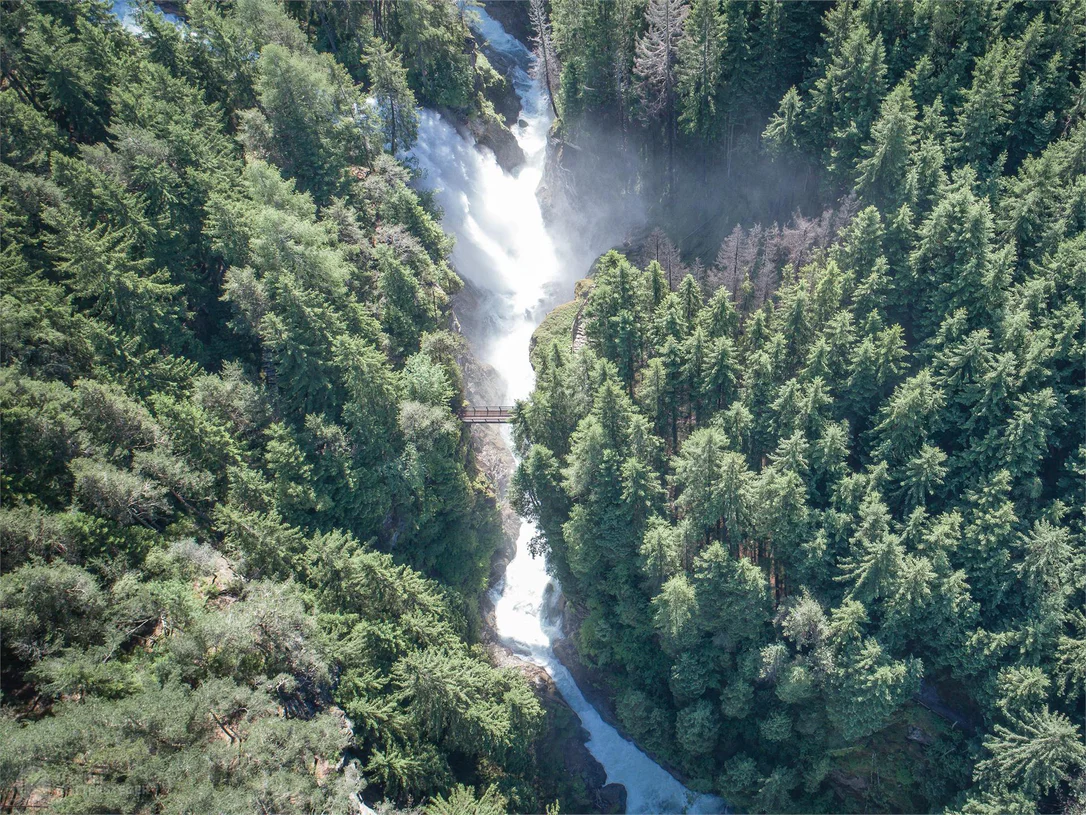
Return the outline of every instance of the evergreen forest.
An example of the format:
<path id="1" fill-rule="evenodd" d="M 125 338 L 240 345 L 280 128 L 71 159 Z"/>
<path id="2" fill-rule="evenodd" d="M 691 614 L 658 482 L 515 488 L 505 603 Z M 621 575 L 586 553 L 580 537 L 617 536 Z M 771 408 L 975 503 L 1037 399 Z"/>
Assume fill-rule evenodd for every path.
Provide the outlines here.
<path id="1" fill-rule="evenodd" d="M 691 791 L 715 795 L 734 812 L 1086 813 L 1086 3 L 1081 0 L 349 0 L 132 0 L 125 18 L 108 0 L 1 0 L 0 38 L 0 810 L 90 813 L 411 813 L 449 815 L 598 811 L 603 799 L 562 763 L 575 716 L 488 648 L 487 597 L 506 537 L 501 493 L 462 417 L 474 356 L 454 312 L 467 291 L 437 204 L 412 157 L 424 108 L 490 140 L 517 130 L 511 75 L 478 32 L 476 6 L 490 12 L 534 51 L 533 72 L 552 114 L 545 174 L 557 223 L 636 206 L 641 221 L 580 274 L 573 326 L 540 328 L 532 354 L 536 389 L 512 411 L 517 466 L 507 500 L 537 531 L 531 545 L 563 590 L 568 639 L 608 718 Z"/>
<path id="2" fill-rule="evenodd" d="M 478 469 L 460 423 L 462 338 L 446 329 L 449 298 L 460 288 L 434 206 L 410 187 L 411 173 L 391 152 L 414 138 L 419 102 L 468 111 L 488 105 L 480 90 L 497 75 L 464 47 L 465 20 L 451 3 L 337 5 L 345 43 L 340 55 L 318 51 L 299 4 L 188 2 L 178 26 L 149 4 L 136 8 L 137 32 L 123 27 L 106 2 L 3 3 L 0 165 L 2 227 L 2 501 L 0 806 L 62 812 L 357 812 L 362 798 L 452 812 L 478 788 L 488 811 L 541 811 L 546 804 L 535 747 L 544 712 L 520 673 L 492 667 L 478 645 L 478 603 L 501 532 L 494 490 Z"/>
<path id="3" fill-rule="evenodd" d="M 553 0 L 548 46 L 560 67 L 559 127 L 570 142 L 608 131 L 632 145 L 657 222 L 689 243 L 655 232 L 633 250 L 599 258 L 580 306 L 582 341 L 535 348 L 536 392 L 518 411 L 517 509 L 539 523 L 538 549 L 545 550 L 577 617 L 575 640 L 584 661 L 602 674 L 625 732 L 682 772 L 688 783 L 748 812 L 945 811 L 978 814 L 1084 811 L 1086 653 L 1084 503 L 1086 234 L 1085 9 L 1081 2 L 840 2 L 832 4 L 687 0 L 599 3 Z M 776 172 L 801 178 L 820 209 L 781 225 L 755 220 L 773 210 L 753 187 Z M 681 216 L 708 201 L 749 206 L 714 245 L 688 235 Z"/>

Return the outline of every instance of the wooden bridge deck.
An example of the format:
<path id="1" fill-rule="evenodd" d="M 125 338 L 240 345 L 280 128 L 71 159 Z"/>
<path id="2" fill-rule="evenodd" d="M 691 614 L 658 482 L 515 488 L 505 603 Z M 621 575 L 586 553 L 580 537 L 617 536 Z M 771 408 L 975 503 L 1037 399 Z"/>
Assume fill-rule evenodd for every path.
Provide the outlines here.
<path id="1" fill-rule="evenodd" d="M 512 421 L 513 406 L 469 406 L 462 409 L 459 415 L 462 421 L 466 423 L 507 423 Z"/>

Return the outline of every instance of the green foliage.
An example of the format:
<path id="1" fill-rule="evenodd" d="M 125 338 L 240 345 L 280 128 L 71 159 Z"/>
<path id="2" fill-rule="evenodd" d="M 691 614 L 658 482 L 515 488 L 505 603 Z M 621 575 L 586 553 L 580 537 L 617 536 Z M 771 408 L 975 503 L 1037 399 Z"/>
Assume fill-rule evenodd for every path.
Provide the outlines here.
<path id="1" fill-rule="evenodd" d="M 1067 780 L 1071 771 L 1078 770 L 1086 763 L 1086 748 L 1082 743 L 1079 730 L 1067 717 L 1044 708 L 1040 711 L 1029 711 L 1009 717 L 1009 726 L 997 725 L 992 736 L 983 743 L 989 757 L 977 764 L 977 772 L 982 778 L 989 774 L 994 777 L 994 784 L 1020 789 L 1025 796 L 1032 797 L 1046 793 L 1061 782 Z"/>
<path id="2" fill-rule="evenodd" d="M 725 243 L 712 274 L 667 277 L 657 234 L 648 240 L 643 270 L 616 251 L 599 258 L 583 317 L 588 344 L 575 355 L 536 353 L 537 390 L 518 411 L 516 434 L 525 457 L 516 477 L 518 505 L 539 521 L 539 541 L 578 614 L 580 652 L 607 675 L 628 732 L 694 778 L 712 778 L 717 792 L 736 808 L 767 812 L 880 810 L 1047 811 L 1070 799 L 1083 765 L 1082 460 L 1083 369 L 1082 166 L 1081 78 L 1068 72 L 1065 48 L 1083 49 L 1083 28 L 1068 24 L 1068 8 L 961 3 L 651 3 L 640 26 L 626 27 L 625 4 L 554 3 L 554 34 L 562 62 L 562 132 L 573 138 L 613 126 L 632 134 L 647 110 L 654 148 L 671 143 L 672 102 L 683 133 L 674 143 L 702 168 L 736 151 L 733 134 L 764 133 L 766 145 L 740 149 L 775 154 L 781 173 L 804 161 L 829 201 L 854 190 L 843 227 L 799 262 L 773 261 L 761 226 L 749 245 Z M 781 55 L 806 40 L 811 45 L 791 76 Z M 698 226 L 682 248 L 705 257 Z M 671 162 L 646 146 L 647 164 Z M 667 24 L 684 20 L 675 47 Z M 968 744 L 950 728 L 978 731 Z"/>
<path id="3" fill-rule="evenodd" d="M 330 57 L 292 51 L 272 42 L 261 50 L 255 89 L 259 108 L 242 114 L 242 139 L 251 152 L 268 157 L 322 202 L 346 190 L 349 166 L 363 162 L 373 150 L 368 142 L 374 126 L 361 113 L 368 108 L 343 68 Z"/>
<path id="4" fill-rule="evenodd" d="M 457 338 L 439 330 L 459 282 L 446 261 L 451 244 L 392 155 L 414 139 L 415 105 L 409 80 L 458 105 L 471 105 L 472 71 L 452 4 L 398 8 L 399 54 L 442 41 L 404 71 L 393 44 L 367 40 L 366 55 L 376 114 L 343 65 L 315 51 L 290 14 L 271 0 L 246 0 L 223 7 L 192 1 L 177 28 L 149 5 L 136 10 L 141 33 L 128 33 L 101 3 L 11 4 L 2 17 L 4 53 L 0 148 L 4 348 L 1 353 L 0 625 L 4 690 L 0 776 L 5 802 L 64 811 L 347 811 L 364 795 L 401 805 L 435 796 L 434 811 L 463 811 L 467 784 L 491 784 L 473 812 L 505 811 L 507 799 L 533 809 L 543 709 L 519 672 L 493 669 L 471 640 L 474 614 L 501 532 L 493 490 L 476 469 L 453 413 L 463 400 Z"/>
<path id="5" fill-rule="evenodd" d="M 362 54 L 370 79 L 372 92 L 377 101 L 387 146 L 394 153 L 401 149 L 408 149 L 414 142 L 417 135 L 418 123 L 415 98 L 408 84 L 407 73 L 395 51 L 391 50 L 383 41 L 375 39 Z"/>

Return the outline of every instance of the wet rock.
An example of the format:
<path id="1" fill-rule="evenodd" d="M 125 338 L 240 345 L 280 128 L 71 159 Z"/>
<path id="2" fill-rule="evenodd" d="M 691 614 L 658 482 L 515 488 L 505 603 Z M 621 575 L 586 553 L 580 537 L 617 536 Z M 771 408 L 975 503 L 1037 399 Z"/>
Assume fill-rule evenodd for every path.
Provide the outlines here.
<path id="1" fill-rule="evenodd" d="M 513 79 L 518 68 L 524 69 L 515 58 L 484 46 L 483 52 L 494 73 L 484 81 L 479 78 L 476 88 L 491 104 L 506 126 L 510 126 L 520 118 L 522 107 L 520 98 L 516 91 Z"/>
<path id="2" fill-rule="evenodd" d="M 974 734 L 979 726 L 979 716 L 976 711 L 960 710 L 950 706 L 943 698 L 938 687 L 934 683 L 924 680 L 921 684 L 920 692 L 913 697 L 917 702 L 931 712 L 949 722 L 969 735 Z"/>
<path id="3" fill-rule="evenodd" d="M 494 117 L 475 115 L 468 119 L 467 128 L 478 147 L 485 147 L 492 151 L 499 166 L 507 172 L 512 172 L 525 162 L 526 157 L 515 137 L 510 130 Z"/>
<path id="4" fill-rule="evenodd" d="M 493 153 L 499 166 L 507 172 L 512 172 L 525 162 L 526 157 L 516 138 L 494 113 L 474 113 L 466 118 L 463 113 L 444 107 L 435 107 L 436 111 L 465 139 L 470 139 L 477 149 L 486 148 Z"/>
<path id="5" fill-rule="evenodd" d="M 510 127 L 515 122 L 523 121 L 520 117 L 521 109 L 520 99 L 512 85 L 511 81 L 507 80 L 501 83 L 489 86 L 484 93 L 502 119 L 505 126 Z"/>
<path id="6" fill-rule="evenodd" d="M 571 208 L 576 203 L 575 198 L 576 194 L 571 181 L 571 160 L 567 159 L 568 146 L 553 130 L 548 136 L 543 177 L 537 189 L 536 194 L 545 221 L 550 225 L 557 223 L 562 212 L 579 211 Z"/>
<path id="7" fill-rule="evenodd" d="M 532 31 L 529 13 L 529 3 L 525 0 L 483 0 L 483 6 L 486 12 L 495 20 L 510 34 L 525 44 L 530 43 Z"/>
<path id="8" fill-rule="evenodd" d="M 503 536 L 503 543 L 496 552 L 492 555 L 488 580 L 488 589 L 492 589 L 498 585 L 502 579 L 509 564 L 515 556 L 516 550 L 516 541 L 519 533 L 521 522 L 518 515 L 503 501 L 499 506 L 501 516 Z M 484 604 L 484 615 L 488 617 L 488 624 L 493 625 L 493 608 L 488 596 Z"/>
<path id="9" fill-rule="evenodd" d="M 573 140 L 557 128 L 552 128 L 548 137 L 543 178 L 536 192 L 545 222 L 557 234 L 577 234 L 583 245 L 614 246 L 623 242 L 623 236 L 646 221 L 645 205 L 637 185 L 630 182 L 639 177 L 637 154 L 619 131 L 607 129 L 579 135 Z"/>
<path id="10" fill-rule="evenodd" d="M 494 485 L 499 499 L 504 499 L 515 468 L 515 462 L 497 425 L 476 424 L 470 427 L 472 445 L 478 467 L 487 474 Z M 495 402 L 476 402 L 469 399 L 469 404 L 490 405 L 498 404 Z"/>
<path id="11" fill-rule="evenodd" d="M 624 786 L 616 783 L 612 783 L 604 786 L 598 791 L 597 800 L 598 811 L 605 813 L 625 813 L 626 809 L 627 796 L 627 792 Z"/>

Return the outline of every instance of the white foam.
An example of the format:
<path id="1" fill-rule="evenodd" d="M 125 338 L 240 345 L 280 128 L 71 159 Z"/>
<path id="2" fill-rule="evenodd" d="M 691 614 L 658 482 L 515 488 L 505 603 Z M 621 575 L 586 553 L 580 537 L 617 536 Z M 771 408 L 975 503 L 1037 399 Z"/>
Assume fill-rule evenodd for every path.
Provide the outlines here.
<path id="1" fill-rule="evenodd" d="M 470 338 L 484 359 L 496 368 L 508 383 L 508 399 L 526 398 L 535 382 L 528 354 L 530 336 L 544 315 L 552 283 L 571 284 L 584 269 L 563 270 L 559 263 L 553 239 L 547 230 L 535 193 L 542 177 L 547 135 L 551 122 L 549 103 L 538 84 L 519 68 L 514 80 L 527 126 L 513 128 L 528 161 L 512 175 L 502 171 L 490 153 L 480 153 L 435 112 L 420 110 L 419 141 L 411 152 L 425 174 L 423 185 L 433 191 L 444 212 L 443 227 L 457 238 L 452 259 L 459 274 L 490 295 L 495 332 Z M 522 523 L 515 555 L 493 597 L 498 634 L 512 649 L 545 669 L 589 733 L 588 749 L 605 769 L 608 783 L 620 783 L 626 788 L 628 813 L 721 812 L 725 806 L 719 798 L 692 793 L 600 717 L 554 654 L 551 642 L 561 635 L 548 612 L 561 590 L 547 573 L 544 557 L 532 558 L 528 546 L 536 531 L 532 524 Z M 528 50 L 481 10 L 475 30 L 522 66 L 528 63 Z"/>

